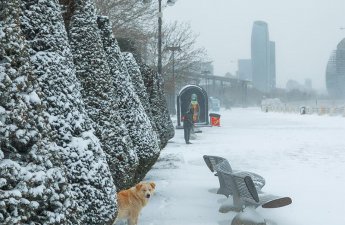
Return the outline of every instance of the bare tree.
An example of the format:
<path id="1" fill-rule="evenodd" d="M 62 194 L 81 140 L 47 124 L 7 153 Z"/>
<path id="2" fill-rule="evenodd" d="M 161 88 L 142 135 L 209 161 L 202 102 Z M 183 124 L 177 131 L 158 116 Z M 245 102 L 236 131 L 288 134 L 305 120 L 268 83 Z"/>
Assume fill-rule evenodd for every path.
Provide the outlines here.
<path id="1" fill-rule="evenodd" d="M 167 24 L 163 27 L 162 38 L 163 45 L 162 60 L 163 67 L 162 68 L 162 73 L 164 80 L 164 88 L 170 113 L 175 114 L 175 95 L 177 87 L 178 87 L 190 82 L 188 75 L 193 72 L 200 73 L 201 71 L 202 64 L 209 61 L 206 51 L 203 47 L 198 47 L 196 42 L 198 36 L 193 32 L 189 23 L 182 23 L 175 21 L 174 23 Z M 155 67 L 157 64 L 157 36 L 158 35 L 153 35 L 149 43 L 148 49 L 149 51 L 146 63 Z M 155 31 L 154 33 L 156 34 L 159 32 Z M 179 52 L 175 49 L 180 49 Z M 172 49 L 176 51 L 169 51 Z"/>
<path id="2" fill-rule="evenodd" d="M 133 42 L 135 49 L 141 53 L 147 64 L 153 66 L 157 66 L 157 51 L 158 29 L 157 19 L 158 7 L 158 1 L 132 0 L 93 0 L 96 4 L 97 11 L 101 15 L 108 16 L 112 24 L 114 34 L 117 39 L 129 39 Z M 168 50 L 164 49 L 165 46 L 181 46 L 181 52 L 176 52 L 175 57 L 176 68 L 179 73 L 192 70 L 199 62 L 206 58 L 206 51 L 202 48 L 196 47 L 196 40 L 198 35 L 194 34 L 189 23 L 185 23 L 174 22 L 172 23 L 163 25 L 162 37 L 163 41 L 163 72 L 165 77 L 172 69 L 172 60 L 170 60 L 171 54 Z M 162 4 L 164 8 L 166 5 Z"/>
<path id="3" fill-rule="evenodd" d="M 157 21 L 158 5 L 158 1 L 130 0 L 94 0 L 99 14 L 108 16 L 112 24 L 113 31 L 117 39 L 122 50 L 133 52 L 138 60 L 142 60 L 151 67 L 156 68 L 158 57 L 158 25 Z M 164 23 L 161 36 L 163 45 L 162 59 L 163 63 L 162 73 L 164 80 L 164 89 L 170 99 L 168 105 L 173 105 L 174 99 L 174 88 L 188 82 L 187 74 L 191 72 L 200 72 L 200 66 L 204 61 L 209 61 L 205 49 L 197 46 L 196 41 L 198 36 L 193 32 L 189 23 L 174 22 L 172 23 Z M 172 52 L 166 48 L 170 46 L 179 46 L 181 51 L 174 51 L 174 60 L 172 58 Z M 175 75 L 173 77 L 173 61 L 174 61 Z"/>
<path id="4" fill-rule="evenodd" d="M 193 32 L 191 27 L 189 23 L 181 23 L 176 21 L 170 24 L 166 24 L 163 28 L 162 38 L 163 40 L 163 50 L 162 54 L 163 68 L 163 74 L 167 91 L 171 90 L 173 86 L 173 79 L 175 78 L 175 83 L 184 82 L 186 79 L 186 75 L 191 72 L 195 72 L 199 71 L 200 64 L 209 60 L 206 51 L 203 47 L 198 47 L 196 42 L 198 35 Z M 151 65 L 156 65 L 156 57 L 152 56 L 157 55 L 157 47 L 156 42 L 154 36 L 149 43 L 149 48 L 151 57 L 148 57 L 149 61 L 147 63 Z M 172 46 L 179 47 L 181 51 L 174 51 L 174 63 L 175 77 L 173 77 L 173 67 L 172 52 L 167 49 Z"/>
<path id="5" fill-rule="evenodd" d="M 152 28 L 156 26 L 157 22 L 156 20 L 158 11 L 158 6 L 157 1 L 148 2 L 141 0 L 94 0 L 97 10 L 98 14 L 108 16 L 111 22 L 114 35 L 119 39 L 125 38 L 126 39 L 135 39 L 136 48 L 140 51 L 145 51 L 145 45 L 152 35 Z"/>

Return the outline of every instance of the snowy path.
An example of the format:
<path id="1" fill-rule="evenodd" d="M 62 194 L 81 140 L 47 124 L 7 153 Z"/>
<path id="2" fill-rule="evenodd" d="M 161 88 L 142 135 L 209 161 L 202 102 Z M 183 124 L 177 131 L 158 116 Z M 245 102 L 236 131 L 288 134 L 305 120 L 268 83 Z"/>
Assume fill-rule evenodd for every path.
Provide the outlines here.
<path id="1" fill-rule="evenodd" d="M 222 214 L 218 212 L 221 199 L 226 197 L 211 193 L 218 185 L 217 177 L 212 176 L 201 157 L 205 154 L 219 155 L 228 159 L 234 168 L 256 172 L 266 178 L 266 185 L 262 190 L 273 194 L 290 196 L 293 201 L 292 205 L 276 209 L 269 209 L 257 208 L 258 212 L 272 224 L 283 225 L 345 225 L 345 219 L 343 215 L 345 208 L 345 117 L 337 117 L 275 113 L 264 113 L 256 109 L 235 109 L 221 112 L 221 123 L 222 127 L 202 128 L 203 133 L 198 134 L 192 145 L 184 145 L 183 130 L 176 130 L 176 136 L 168 145 L 161 155 L 161 159 L 148 174 L 146 179 L 155 181 L 157 185 L 157 192 L 147 207 L 143 209 L 139 222 L 140 225 L 218 225 L 229 225 L 234 213 Z"/>

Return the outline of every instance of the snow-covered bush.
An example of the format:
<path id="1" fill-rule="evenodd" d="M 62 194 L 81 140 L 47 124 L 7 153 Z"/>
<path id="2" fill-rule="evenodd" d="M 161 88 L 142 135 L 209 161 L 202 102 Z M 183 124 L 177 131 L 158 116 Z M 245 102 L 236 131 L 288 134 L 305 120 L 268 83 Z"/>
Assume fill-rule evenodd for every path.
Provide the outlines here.
<path id="1" fill-rule="evenodd" d="M 92 1 L 75 1 L 75 10 L 72 14 L 69 26 L 69 36 L 77 72 L 76 73 L 82 85 L 82 96 L 85 102 L 87 111 L 90 116 L 96 124 L 96 135 L 100 140 L 103 148 L 107 155 L 107 160 L 114 178 L 115 183 L 119 189 L 126 188 L 133 185 L 133 181 L 138 165 L 138 159 L 133 144 L 126 127 L 118 111 L 118 99 L 114 84 L 116 81 L 112 75 L 107 59 L 109 59 L 104 50 L 102 40 L 97 25 L 97 19 Z"/>
<path id="2" fill-rule="evenodd" d="M 124 59 L 126 63 L 126 65 L 128 69 L 128 73 L 130 76 L 134 89 L 140 100 L 145 110 L 145 111 L 149 118 L 151 122 L 153 128 L 157 133 L 156 129 L 156 126 L 155 121 L 152 115 L 151 108 L 149 100 L 148 95 L 142 76 L 139 65 L 138 64 L 132 53 L 128 52 L 123 52 Z"/>
<path id="3" fill-rule="evenodd" d="M 32 0 L 22 1 L 13 0 L 0 2 L 1 18 L 1 30 L 0 34 L 1 42 L 0 84 L 1 88 L 0 107 L 1 126 L 0 131 L 1 138 L 0 165 L 0 220 L 2 224 L 103 224 L 110 223 L 116 215 L 115 187 L 105 157 L 98 140 L 93 134 L 92 122 L 86 115 L 80 93 L 80 86 L 75 74 L 72 57 L 62 19 L 59 5 L 57 0 Z"/>
<path id="4" fill-rule="evenodd" d="M 93 135 L 92 123 L 86 114 L 80 92 L 80 85 L 75 75 L 73 59 L 68 42 L 67 35 L 61 15 L 60 6 L 57 1 L 41 0 L 28 0 L 23 3 L 22 29 L 30 48 L 30 54 L 33 71 L 37 76 L 43 94 L 42 103 L 47 107 L 44 116 L 55 133 L 51 138 L 55 143 L 63 164 L 65 173 L 71 190 L 71 199 L 76 203 L 76 208 L 70 218 L 85 224 L 100 224 L 108 222 L 114 218 L 116 211 L 115 188 L 104 153 L 97 138 Z"/>
<path id="5" fill-rule="evenodd" d="M 65 221 L 63 210 L 69 209 L 63 205 L 66 199 L 60 198 L 69 192 L 67 185 L 62 176 L 63 171 L 51 163 L 50 158 L 53 149 L 53 145 L 47 136 L 49 129 L 44 122 L 42 104 L 37 95 L 40 91 L 37 86 L 36 78 L 32 72 L 29 60 L 28 49 L 22 36 L 19 18 L 21 13 L 19 0 L 0 1 L 0 149 L 0 224 L 22 224 L 32 222 L 51 224 L 48 222 L 58 218 L 61 222 Z M 53 199 L 53 195 L 58 197 Z"/>
<path id="6" fill-rule="evenodd" d="M 162 150 L 165 147 L 170 139 L 174 137 L 175 132 L 173 124 L 171 120 L 167 106 L 167 103 L 165 97 L 163 86 L 163 80 L 160 74 L 159 74 L 147 65 L 140 61 L 138 64 L 139 65 L 143 81 L 146 88 L 146 91 L 148 95 L 151 113 L 156 125 L 156 129 L 160 139 L 160 146 Z"/>
<path id="7" fill-rule="evenodd" d="M 92 0 L 2 0 L 0 4 L 0 224 L 111 224 L 116 215 L 117 209 L 115 184 L 120 189 L 126 188 L 141 180 L 156 161 L 160 152 L 155 126 L 156 119 L 153 115 L 138 65 L 129 54 L 124 58 L 111 31 L 108 21 L 105 17 L 100 17 L 97 21 Z"/>
<path id="8" fill-rule="evenodd" d="M 117 106 L 117 110 L 123 120 L 124 120 L 130 136 L 133 142 L 139 161 L 139 165 L 136 171 L 135 182 L 138 182 L 143 179 L 146 174 L 158 158 L 160 151 L 158 144 L 158 139 L 156 134 L 151 125 L 151 123 L 139 98 L 136 92 L 129 74 L 127 66 L 116 40 L 112 34 L 108 19 L 105 17 L 98 17 L 98 25 L 102 35 L 103 46 L 107 56 L 107 60 L 114 82 L 113 82 L 115 89 Z"/>

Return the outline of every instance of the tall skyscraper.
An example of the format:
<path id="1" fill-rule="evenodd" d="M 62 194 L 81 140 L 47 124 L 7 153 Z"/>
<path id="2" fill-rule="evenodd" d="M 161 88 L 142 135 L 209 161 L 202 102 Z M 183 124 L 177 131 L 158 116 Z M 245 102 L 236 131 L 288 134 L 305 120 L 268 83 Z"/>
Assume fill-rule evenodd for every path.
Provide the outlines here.
<path id="1" fill-rule="evenodd" d="M 252 31 L 251 42 L 251 48 L 252 70 L 252 78 L 253 82 L 252 83 L 255 88 L 263 92 L 267 93 L 271 91 L 272 87 L 271 88 L 272 82 L 270 82 L 271 78 L 270 69 L 270 64 L 271 60 L 270 55 L 270 46 L 268 28 L 267 23 L 263 21 L 255 21 L 253 25 Z"/>
<path id="2" fill-rule="evenodd" d="M 326 84 L 327 90 L 330 96 L 334 98 L 340 98 L 344 99 L 345 97 L 345 37 L 337 46 L 337 48 L 331 55 L 327 65 L 326 72 Z"/>
<path id="3" fill-rule="evenodd" d="M 276 70 L 275 53 L 275 42 L 271 41 L 270 42 L 270 73 L 269 86 L 271 90 L 276 88 Z"/>

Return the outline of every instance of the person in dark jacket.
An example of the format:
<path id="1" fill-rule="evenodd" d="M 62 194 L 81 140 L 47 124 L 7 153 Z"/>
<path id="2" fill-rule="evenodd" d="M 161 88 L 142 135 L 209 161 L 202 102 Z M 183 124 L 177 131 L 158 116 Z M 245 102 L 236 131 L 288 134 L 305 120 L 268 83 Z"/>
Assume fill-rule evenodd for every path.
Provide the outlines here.
<path id="1" fill-rule="evenodd" d="M 193 110 L 191 107 L 187 112 L 184 117 L 183 125 L 184 131 L 184 136 L 186 144 L 191 144 L 191 142 L 189 142 L 190 137 L 190 133 L 193 126 Z"/>

